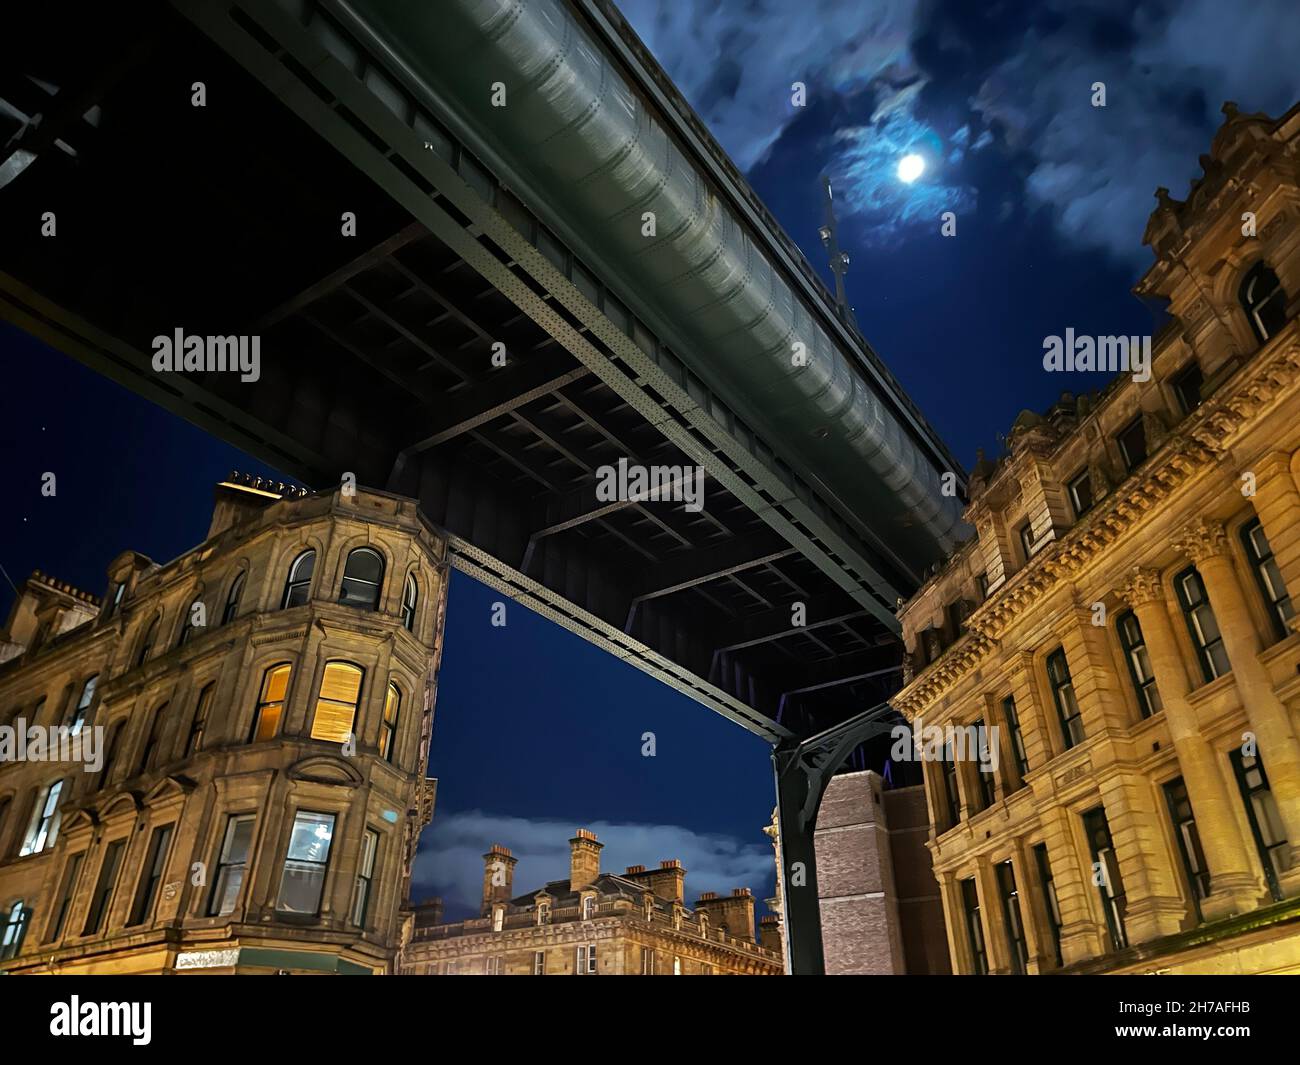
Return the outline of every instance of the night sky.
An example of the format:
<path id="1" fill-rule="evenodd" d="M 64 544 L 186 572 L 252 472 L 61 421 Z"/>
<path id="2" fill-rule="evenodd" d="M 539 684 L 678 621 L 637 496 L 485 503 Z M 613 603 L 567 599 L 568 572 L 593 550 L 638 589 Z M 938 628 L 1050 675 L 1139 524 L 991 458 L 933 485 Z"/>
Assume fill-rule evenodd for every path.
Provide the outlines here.
<path id="1" fill-rule="evenodd" d="M 624 11 L 789 233 L 822 272 L 820 173 L 834 181 L 841 243 L 852 254 L 848 291 L 863 332 L 960 459 L 972 465 L 978 446 L 992 455 L 1020 409 L 1045 409 L 1063 390 L 1088 391 L 1105 379 L 1043 372 L 1043 339 L 1052 334 L 1152 334 L 1160 316 L 1129 293 L 1151 256 L 1139 241 L 1158 184 L 1181 199 L 1218 124 L 1223 100 L 1276 116 L 1300 98 L 1300 23 L 1293 0 L 1275 2 L 1058 0 L 1035 3 L 791 0 L 625 0 Z M 567 840 L 577 826 L 592 827 L 606 844 L 605 869 L 680 857 L 688 871 L 688 895 L 749 884 L 761 899 L 771 893 L 771 849 L 760 831 L 774 805 L 767 746 L 746 732 L 512 603 L 504 629 L 488 624 L 494 594 L 458 574 L 454 576 L 430 771 L 441 779 L 437 810 L 418 859 L 417 894 L 443 893 L 453 916 L 477 907 L 482 851 L 500 841 L 521 857 L 515 884 L 521 890 L 567 874 Z M 16 583 L 38 568 L 101 595 L 107 561 L 127 547 L 164 562 L 195 546 L 207 530 L 213 484 L 232 469 L 274 472 L 7 326 L 0 328 L 4 405 L 0 444 L 8 481 L 0 524 L 0 564 Z M 897 161 L 909 152 L 923 155 L 927 171 L 912 185 L 898 181 Z M 39 494 L 44 471 L 58 473 L 57 497 Z M 808 85 L 807 106 L 789 103 L 794 80 Z M 940 214 L 956 214 L 957 236 L 940 236 Z M 642 733 L 655 732 L 657 757 L 641 757 Z M 1106 107 L 1092 106 L 1095 82 L 1106 84 Z M 13 592 L 0 578 L 0 610 L 7 612 Z"/>

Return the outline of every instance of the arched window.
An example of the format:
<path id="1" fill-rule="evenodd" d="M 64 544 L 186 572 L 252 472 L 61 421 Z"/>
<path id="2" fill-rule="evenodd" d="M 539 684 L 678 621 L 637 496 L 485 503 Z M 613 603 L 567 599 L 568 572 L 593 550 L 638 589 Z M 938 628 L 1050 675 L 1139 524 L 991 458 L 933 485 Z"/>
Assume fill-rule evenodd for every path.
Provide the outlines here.
<path id="1" fill-rule="evenodd" d="M 4 927 L 0 937 L 0 960 L 12 959 L 19 953 L 31 915 L 31 908 L 26 906 L 22 900 L 17 900 L 4 917 Z"/>
<path id="2" fill-rule="evenodd" d="M 392 762 L 394 754 L 401 701 L 401 693 L 395 684 L 390 683 L 387 689 L 379 740 L 379 755 L 387 761 Z"/>
<path id="3" fill-rule="evenodd" d="M 335 660 L 326 663 L 315 710 L 310 735 L 314 739 L 340 743 L 346 742 L 352 735 L 364 672 L 361 668 L 350 663 Z"/>
<path id="4" fill-rule="evenodd" d="M 341 604 L 372 610 L 378 609 L 384 570 L 383 556 L 371 548 L 361 547 L 350 552 L 346 562 L 339 600 Z"/>
<path id="5" fill-rule="evenodd" d="M 87 679 L 84 683 L 79 697 L 69 716 L 67 726 L 73 734 L 79 732 L 84 723 L 89 709 L 93 701 L 98 677 L 94 675 Z"/>
<path id="6" fill-rule="evenodd" d="M 168 703 L 163 703 L 154 713 L 145 745 L 142 751 L 138 772 L 143 773 L 155 767 L 162 759 L 161 751 L 163 730 L 165 725 Z"/>
<path id="7" fill-rule="evenodd" d="M 414 631 L 415 622 L 418 599 L 418 586 L 415 575 L 412 573 L 407 575 L 404 587 L 402 606 L 401 610 L 402 622 L 407 631 Z"/>
<path id="8" fill-rule="evenodd" d="M 1262 261 L 1255 264 L 1244 276 L 1239 291 L 1239 299 L 1258 340 L 1263 343 L 1282 330 L 1286 320 L 1286 295 L 1274 271 Z"/>
<path id="9" fill-rule="evenodd" d="M 289 570 L 282 602 L 282 610 L 306 604 L 309 599 L 316 554 L 314 550 L 310 549 L 301 553 L 294 561 Z"/>
<path id="10" fill-rule="evenodd" d="M 236 617 L 238 610 L 246 575 L 246 571 L 241 571 L 232 584 L 224 607 L 221 621 L 222 625 L 228 624 Z"/>
<path id="11" fill-rule="evenodd" d="M 264 674 L 256 708 L 250 742 L 258 742 L 272 738 L 277 734 L 285 703 L 287 688 L 291 675 L 292 668 L 290 664 L 285 663 L 269 667 Z"/>
<path id="12" fill-rule="evenodd" d="M 195 634 L 195 630 L 206 625 L 206 613 L 201 598 L 196 598 L 189 606 L 182 621 L 182 626 L 177 646 L 184 646 Z"/>
<path id="13" fill-rule="evenodd" d="M 136 667 L 144 664 L 152 650 L 157 637 L 160 618 L 156 615 L 147 627 L 141 640 L 136 660 Z"/>

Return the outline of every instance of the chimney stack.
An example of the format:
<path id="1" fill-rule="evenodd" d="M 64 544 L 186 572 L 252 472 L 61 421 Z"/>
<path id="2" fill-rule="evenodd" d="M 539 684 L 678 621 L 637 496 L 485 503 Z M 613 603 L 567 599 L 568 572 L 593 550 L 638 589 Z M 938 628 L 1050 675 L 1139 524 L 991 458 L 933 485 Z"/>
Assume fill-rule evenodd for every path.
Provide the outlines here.
<path id="1" fill-rule="evenodd" d="M 754 900 L 750 888 L 735 888 L 729 897 L 719 897 L 710 891 L 702 894 L 696 903 L 695 909 L 708 914 L 712 928 L 725 930 L 730 936 L 755 943 L 754 926 Z"/>
<path id="2" fill-rule="evenodd" d="M 600 852 L 603 847 L 597 840 L 595 833 L 579 827 L 574 838 L 570 838 L 571 857 L 570 890 L 577 891 L 590 885 L 600 874 Z"/>
<path id="3" fill-rule="evenodd" d="M 761 917 L 760 922 L 759 942 L 761 946 L 779 953 L 783 950 L 782 935 L 780 924 L 780 918 L 774 913 Z"/>
<path id="4" fill-rule="evenodd" d="M 518 859 L 514 858 L 510 850 L 499 844 L 493 844 L 488 852 L 483 855 L 485 865 L 481 911 L 481 917 L 490 915 L 494 904 L 508 902 L 512 895 L 513 872 Z"/>
<path id="5" fill-rule="evenodd" d="M 660 861 L 658 869 L 648 870 L 640 865 L 628 867 L 625 877 L 648 889 L 657 897 L 671 903 L 684 903 L 684 878 L 686 873 L 679 859 Z"/>

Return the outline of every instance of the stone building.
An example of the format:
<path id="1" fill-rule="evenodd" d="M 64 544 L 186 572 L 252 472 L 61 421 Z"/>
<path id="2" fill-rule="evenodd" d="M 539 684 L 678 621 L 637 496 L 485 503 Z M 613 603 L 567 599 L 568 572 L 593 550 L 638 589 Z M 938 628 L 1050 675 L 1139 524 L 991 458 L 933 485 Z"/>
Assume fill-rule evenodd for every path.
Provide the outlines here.
<path id="1" fill-rule="evenodd" d="M 431 816 L 435 783 L 425 777 L 446 595 L 445 539 L 421 517 L 412 501 L 368 490 L 316 494 L 236 474 L 218 486 L 209 535 L 201 545 L 165 565 L 126 551 L 111 563 L 103 602 L 37 574 L 25 583 L 0 639 L 0 723 L 11 742 L 0 775 L 0 971 L 10 973 L 391 972 L 409 916 L 403 909 L 417 836 Z M 45 735 L 59 739 L 61 760 L 47 760 L 27 742 Z"/>
<path id="2" fill-rule="evenodd" d="M 727 897 L 705 892 L 689 910 L 684 903 L 685 872 L 679 860 L 661 861 L 658 868 L 631 866 L 622 874 L 600 872 L 600 844 L 594 833 L 580 828 L 570 842 L 570 876 L 522 894 L 514 895 L 513 878 L 517 860 L 507 848 L 495 844 L 486 852 L 480 917 L 443 924 L 439 902 L 416 906 L 414 932 L 402 955 L 402 970 L 412 974 L 463 975 L 780 975 L 783 970 L 773 922 L 764 926 L 765 943 L 754 941 L 754 899 L 748 888 L 737 888 Z"/>
<path id="3" fill-rule="evenodd" d="M 1156 257 L 1135 292 L 1167 301 L 1171 321 L 1154 339 L 1152 377 L 1123 372 L 1099 396 L 1063 396 L 1045 415 L 1022 414 L 1009 433 L 1008 454 L 973 471 L 968 519 L 977 532 L 900 611 L 909 658 L 905 686 L 895 703 L 910 719 L 922 748 L 934 868 L 940 884 L 953 966 L 956 972 L 1300 973 L 1300 641 L 1292 598 L 1300 581 L 1300 105 L 1278 120 L 1240 113 L 1230 103 L 1199 178 L 1181 203 L 1161 188 L 1144 237 Z"/>

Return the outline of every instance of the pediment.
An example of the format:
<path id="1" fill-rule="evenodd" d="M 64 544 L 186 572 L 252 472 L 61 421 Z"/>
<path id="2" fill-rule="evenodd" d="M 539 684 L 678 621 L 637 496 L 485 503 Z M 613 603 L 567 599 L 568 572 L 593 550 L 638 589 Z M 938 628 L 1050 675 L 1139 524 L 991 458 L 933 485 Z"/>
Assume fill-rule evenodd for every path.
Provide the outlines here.
<path id="1" fill-rule="evenodd" d="M 196 783 L 189 778 L 179 774 L 166 776 L 161 780 L 143 796 L 143 803 L 147 805 L 157 804 L 169 798 L 180 798 L 190 793 L 196 787 Z"/>
<path id="2" fill-rule="evenodd" d="M 92 809 L 84 807 L 69 814 L 62 824 L 60 833 L 65 837 L 84 831 L 92 832 L 101 822 Z"/>
<path id="3" fill-rule="evenodd" d="M 290 780 L 303 781 L 349 787 L 359 787 L 363 782 L 363 778 L 359 771 L 348 761 L 335 757 L 319 755 L 301 759 L 287 770 Z"/>
<path id="4" fill-rule="evenodd" d="M 132 791 L 122 791 L 107 800 L 98 813 L 100 822 L 105 822 L 118 818 L 128 817 L 133 818 L 137 815 L 141 808 L 139 797 Z"/>

